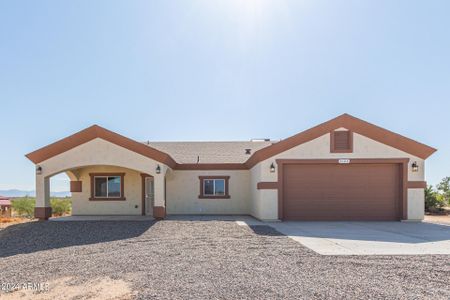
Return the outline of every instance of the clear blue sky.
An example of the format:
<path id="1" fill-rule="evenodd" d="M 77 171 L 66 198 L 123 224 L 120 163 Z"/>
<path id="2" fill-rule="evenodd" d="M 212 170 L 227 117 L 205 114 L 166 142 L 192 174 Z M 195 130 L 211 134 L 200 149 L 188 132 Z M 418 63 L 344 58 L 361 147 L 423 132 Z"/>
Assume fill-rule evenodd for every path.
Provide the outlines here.
<path id="1" fill-rule="evenodd" d="M 262 1 L 252 0 L 128 1 L 24 1 L 0 1 L 0 57 L 1 159 L 0 188 L 34 189 L 34 165 L 23 156 L 29 152 L 95 123 L 137 140 L 246 140 L 257 137 L 284 138 L 346 112 L 440 149 L 427 161 L 427 180 L 435 185 L 443 176 L 450 176 L 450 1 L 350 1 L 284 0 Z M 53 181 L 53 190 L 68 190 L 64 178 Z"/>

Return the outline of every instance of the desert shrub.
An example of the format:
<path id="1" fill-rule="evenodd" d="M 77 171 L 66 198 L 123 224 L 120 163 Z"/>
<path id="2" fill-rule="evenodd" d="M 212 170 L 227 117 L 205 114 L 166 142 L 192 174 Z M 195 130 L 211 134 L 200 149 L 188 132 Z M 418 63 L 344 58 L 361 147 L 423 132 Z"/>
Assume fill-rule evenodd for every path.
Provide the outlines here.
<path id="1" fill-rule="evenodd" d="M 437 189 L 442 196 L 446 204 L 446 205 L 450 205 L 450 177 L 446 177 L 441 180 L 441 182 L 437 185 Z"/>
<path id="2" fill-rule="evenodd" d="M 441 194 L 435 191 L 433 187 L 430 184 L 425 190 L 425 210 L 428 211 L 437 210 L 441 209 L 446 205 L 446 201 L 444 196 Z"/>
<path id="3" fill-rule="evenodd" d="M 71 207 L 72 205 L 71 198 L 51 198 L 50 202 L 52 209 L 52 214 L 56 216 L 60 216 L 71 213 Z"/>
<path id="4" fill-rule="evenodd" d="M 22 217 L 32 218 L 34 215 L 35 199 L 27 196 L 26 197 L 18 198 L 11 201 L 11 205 L 14 212 L 18 215 Z"/>

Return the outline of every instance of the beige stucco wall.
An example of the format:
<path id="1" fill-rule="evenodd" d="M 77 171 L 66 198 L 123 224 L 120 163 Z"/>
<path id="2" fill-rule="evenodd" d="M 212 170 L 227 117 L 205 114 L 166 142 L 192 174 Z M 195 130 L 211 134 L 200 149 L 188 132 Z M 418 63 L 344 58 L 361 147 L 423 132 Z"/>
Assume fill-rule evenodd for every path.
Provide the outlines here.
<path id="1" fill-rule="evenodd" d="M 155 206 L 164 206 L 164 178 L 168 168 L 166 165 L 117 145 L 99 138 L 80 145 L 72 149 L 55 156 L 38 164 L 42 167 L 42 174 L 36 176 L 36 207 L 42 207 L 49 206 L 49 177 L 59 173 L 64 172 L 82 167 L 95 166 L 113 166 L 127 168 L 154 176 L 155 186 Z M 159 164 L 161 168 L 161 173 L 156 175 L 155 170 Z M 69 176 L 76 176 L 76 171 Z"/>
<path id="2" fill-rule="evenodd" d="M 408 202 L 408 206 L 407 204 L 408 210 L 408 220 L 423 220 L 424 216 L 425 204 L 425 200 L 424 189 L 408 189 L 408 198 L 407 196 Z"/>
<path id="3" fill-rule="evenodd" d="M 424 181 L 424 161 L 404 152 L 355 133 L 354 138 L 354 152 L 346 154 L 330 153 L 330 135 L 328 134 L 306 143 L 295 147 L 257 164 L 251 170 L 227 171 L 177 171 L 171 170 L 163 164 L 124 148 L 98 138 L 55 156 L 39 164 L 42 168 L 42 175 L 36 175 L 37 207 L 48 206 L 49 190 L 49 177 L 55 174 L 68 171 L 69 177 L 73 180 L 79 179 L 83 180 L 83 192 L 78 195 L 74 195 L 74 214 L 140 214 L 141 184 L 139 173 L 146 173 L 154 176 L 155 186 L 155 206 L 164 206 L 165 200 L 165 190 L 167 194 L 167 213 L 172 214 L 251 214 L 259 219 L 268 220 L 276 220 L 278 216 L 278 194 L 276 190 L 260 190 L 256 188 L 258 182 L 273 182 L 278 180 L 278 167 L 274 173 L 269 172 L 271 162 L 275 164 L 277 159 L 371 158 L 408 158 L 419 163 L 419 172 L 415 173 L 408 171 L 408 181 Z M 86 172 L 91 169 L 95 169 L 100 172 L 98 167 L 92 166 L 101 166 L 105 169 L 111 168 L 116 169 L 126 168 L 125 184 L 126 202 L 111 206 L 110 203 L 90 203 L 85 200 L 89 198 L 90 183 L 85 182 Z M 209 175 L 230 176 L 230 199 L 199 199 L 199 176 Z M 423 189 L 408 189 L 408 219 L 423 219 Z M 155 174 L 156 165 L 161 165 L 162 170 L 161 174 Z M 164 189 L 164 178 L 167 172 L 167 187 Z M 138 204 L 138 208 L 133 207 Z"/>
<path id="4" fill-rule="evenodd" d="M 167 188 L 167 197 L 166 208 L 168 214 L 250 214 L 250 176 L 249 171 L 245 170 L 239 171 L 174 171 L 169 173 L 166 180 Z M 230 176 L 229 183 L 229 199 L 199 199 L 200 187 L 199 176 L 213 176 L 211 175 L 222 176 Z"/>
<path id="5" fill-rule="evenodd" d="M 119 167 L 107 166 L 92 166 L 79 169 L 77 171 L 80 181 L 82 181 L 82 192 L 72 193 L 72 215 L 140 215 L 141 213 L 142 189 L 141 191 L 142 184 L 140 172 L 133 170 Z M 103 173 L 101 172 L 112 173 L 125 173 L 124 180 L 124 195 L 127 200 L 121 201 L 90 201 L 89 199 L 91 195 L 90 173 Z"/>
<path id="6" fill-rule="evenodd" d="M 333 158 L 337 159 L 342 158 L 409 158 L 408 181 L 424 181 L 424 160 L 390 146 L 381 143 L 356 133 L 355 132 L 353 138 L 354 146 L 353 153 L 330 153 L 330 134 L 326 134 L 307 143 L 297 146 L 259 163 L 253 167 L 251 171 L 252 177 L 251 193 L 253 197 L 252 202 L 252 214 L 259 219 L 278 219 L 277 210 L 273 208 L 278 206 L 278 195 L 271 190 L 257 190 L 256 187 L 257 182 L 273 182 L 278 181 L 278 167 L 274 173 L 269 172 L 271 163 L 276 164 L 276 159 L 328 159 Z M 421 201 L 416 194 L 408 192 L 408 204 L 411 204 L 408 209 L 408 219 L 423 219 L 424 212 L 418 202 Z M 412 161 L 417 161 L 419 168 L 419 172 L 412 172 L 411 165 Z M 418 194 L 424 189 L 416 189 Z"/>

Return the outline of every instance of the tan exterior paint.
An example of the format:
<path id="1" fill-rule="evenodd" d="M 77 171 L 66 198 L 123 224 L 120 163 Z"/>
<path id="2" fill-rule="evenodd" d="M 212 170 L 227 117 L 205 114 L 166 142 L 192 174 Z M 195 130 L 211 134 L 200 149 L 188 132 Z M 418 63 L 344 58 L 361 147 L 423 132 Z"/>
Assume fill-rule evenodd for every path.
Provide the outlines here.
<path id="1" fill-rule="evenodd" d="M 256 151 L 245 163 L 248 168 L 251 168 L 257 164 L 267 159 L 271 158 L 296 147 L 302 144 L 307 143 L 325 135 L 337 129 L 341 130 L 345 129 L 360 134 L 396 149 L 399 149 L 412 155 L 425 159 L 434 153 L 436 149 L 405 137 L 352 116 L 347 114 L 344 114 L 333 119 L 297 134 L 265 148 Z"/>
<path id="2" fill-rule="evenodd" d="M 174 171 L 168 176 L 166 181 L 167 187 L 167 213 L 170 214 L 250 214 L 250 174 L 248 170 L 227 170 L 219 171 L 215 171 Z M 230 176 L 229 183 L 229 192 L 230 198 L 226 199 L 199 199 L 199 176 Z"/>
<path id="3" fill-rule="evenodd" d="M 408 191 L 407 195 L 408 207 L 407 211 L 408 219 L 406 220 L 415 221 L 420 221 L 424 219 L 425 202 L 424 201 L 424 189 L 422 188 L 412 188 L 414 189 L 409 188 Z"/>
<path id="4" fill-rule="evenodd" d="M 112 166 L 125 168 L 134 170 L 141 173 L 146 173 L 154 177 L 155 185 L 155 206 L 164 206 L 165 201 L 164 176 L 168 169 L 166 165 L 112 143 L 99 138 L 94 139 L 39 163 L 42 169 L 42 173 L 36 176 L 36 207 L 49 207 L 49 178 L 54 175 L 63 172 L 70 171 L 68 174 L 72 181 L 75 176 L 81 177 L 80 173 L 78 169 L 91 166 Z M 90 183 L 83 183 L 83 192 L 89 190 Z M 155 169 L 159 165 L 161 169 L 161 173 L 157 175 Z M 139 186 L 138 192 L 142 190 Z"/>
<path id="5" fill-rule="evenodd" d="M 278 166 L 274 172 L 270 172 L 270 165 L 281 159 L 389 159 L 396 158 L 409 160 L 406 180 L 410 183 L 407 192 L 407 220 L 419 220 L 423 218 L 423 187 L 418 182 L 424 182 L 424 159 L 433 153 L 435 149 L 396 134 L 348 115 L 343 115 L 334 119 L 255 152 L 245 163 L 201 164 L 179 164 L 167 154 L 97 126 L 93 126 L 72 136 L 29 154 L 26 156 L 42 168 L 41 174 L 36 174 L 37 213 L 45 218 L 49 216 L 49 177 L 65 171 L 73 182 L 81 182 L 81 192 L 74 196 L 74 214 L 137 214 L 141 211 L 142 185 L 141 172 L 154 177 L 155 193 L 154 203 L 159 215 L 163 216 L 166 209 L 169 214 L 249 214 L 264 220 L 278 220 L 278 212 Z M 97 207 L 84 202 L 89 200 L 90 182 L 86 180 L 86 172 L 115 172 L 119 170 L 125 170 L 125 191 L 126 201 L 122 203 L 100 203 Z M 199 176 L 229 176 L 229 199 L 199 199 Z M 334 130 L 350 130 L 353 134 L 353 148 L 351 153 L 330 153 L 330 133 Z M 411 172 L 411 162 L 417 162 L 420 172 Z M 157 165 L 161 170 L 160 175 L 155 172 Z"/>
<path id="6" fill-rule="evenodd" d="M 297 146 L 263 161 L 254 166 L 251 170 L 252 178 L 252 212 L 255 217 L 266 220 L 278 220 L 277 209 L 272 209 L 277 206 L 278 194 L 272 190 L 257 190 L 257 182 L 273 182 L 278 181 L 278 167 L 274 173 L 270 173 L 270 166 L 272 163 L 276 164 L 276 159 L 315 159 L 346 158 L 350 159 L 355 158 L 407 158 L 411 160 L 408 166 L 408 181 L 424 181 L 424 160 L 390 146 L 381 143 L 356 133 L 353 134 L 353 153 L 330 153 L 330 134 L 328 133 L 309 142 Z M 408 197 L 408 219 L 423 219 L 423 208 L 421 211 L 419 202 L 423 202 L 423 194 L 418 193 L 413 197 Z M 412 172 L 410 164 L 415 161 L 419 164 L 419 172 Z M 408 196 L 412 194 L 408 190 Z"/>
<path id="7" fill-rule="evenodd" d="M 92 166 L 79 169 L 79 179 L 84 187 L 83 192 L 72 193 L 72 203 L 73 215 L 141 215 L 141 201 L 142 203 L 141 186 L 142 182 L 140 172 L 133 170 L 119 167 L 107 166 Z M 100 200 L 92 201 L 88 199 L 91 197 L 90 173 L 101 173 L 125 173 L 124 178 L 124 197 L 127 199 L 123 201 L 114 201 L 108 200 L 98 201 Z"/>

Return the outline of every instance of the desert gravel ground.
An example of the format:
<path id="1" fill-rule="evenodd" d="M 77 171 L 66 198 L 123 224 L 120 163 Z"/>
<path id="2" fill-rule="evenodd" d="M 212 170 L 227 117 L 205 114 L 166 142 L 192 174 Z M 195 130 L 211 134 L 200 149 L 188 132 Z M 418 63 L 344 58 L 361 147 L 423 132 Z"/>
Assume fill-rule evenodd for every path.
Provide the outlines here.
<path id="1" fill-rule="evenodd" d="M 0 283 L 48 282 L 50 291 L 32 295 L 37 299 L 100 299 L 108 297 L 112 299 L 450 299 L 450 256 L 321 256 L 266 226 L 247 227 L 224 221 L 169 221 L 154 222 L 34 222 L 15 225 L 0 231 Z M 31 296 L 22 290 L 2 295 L 10 299 Z"/>

